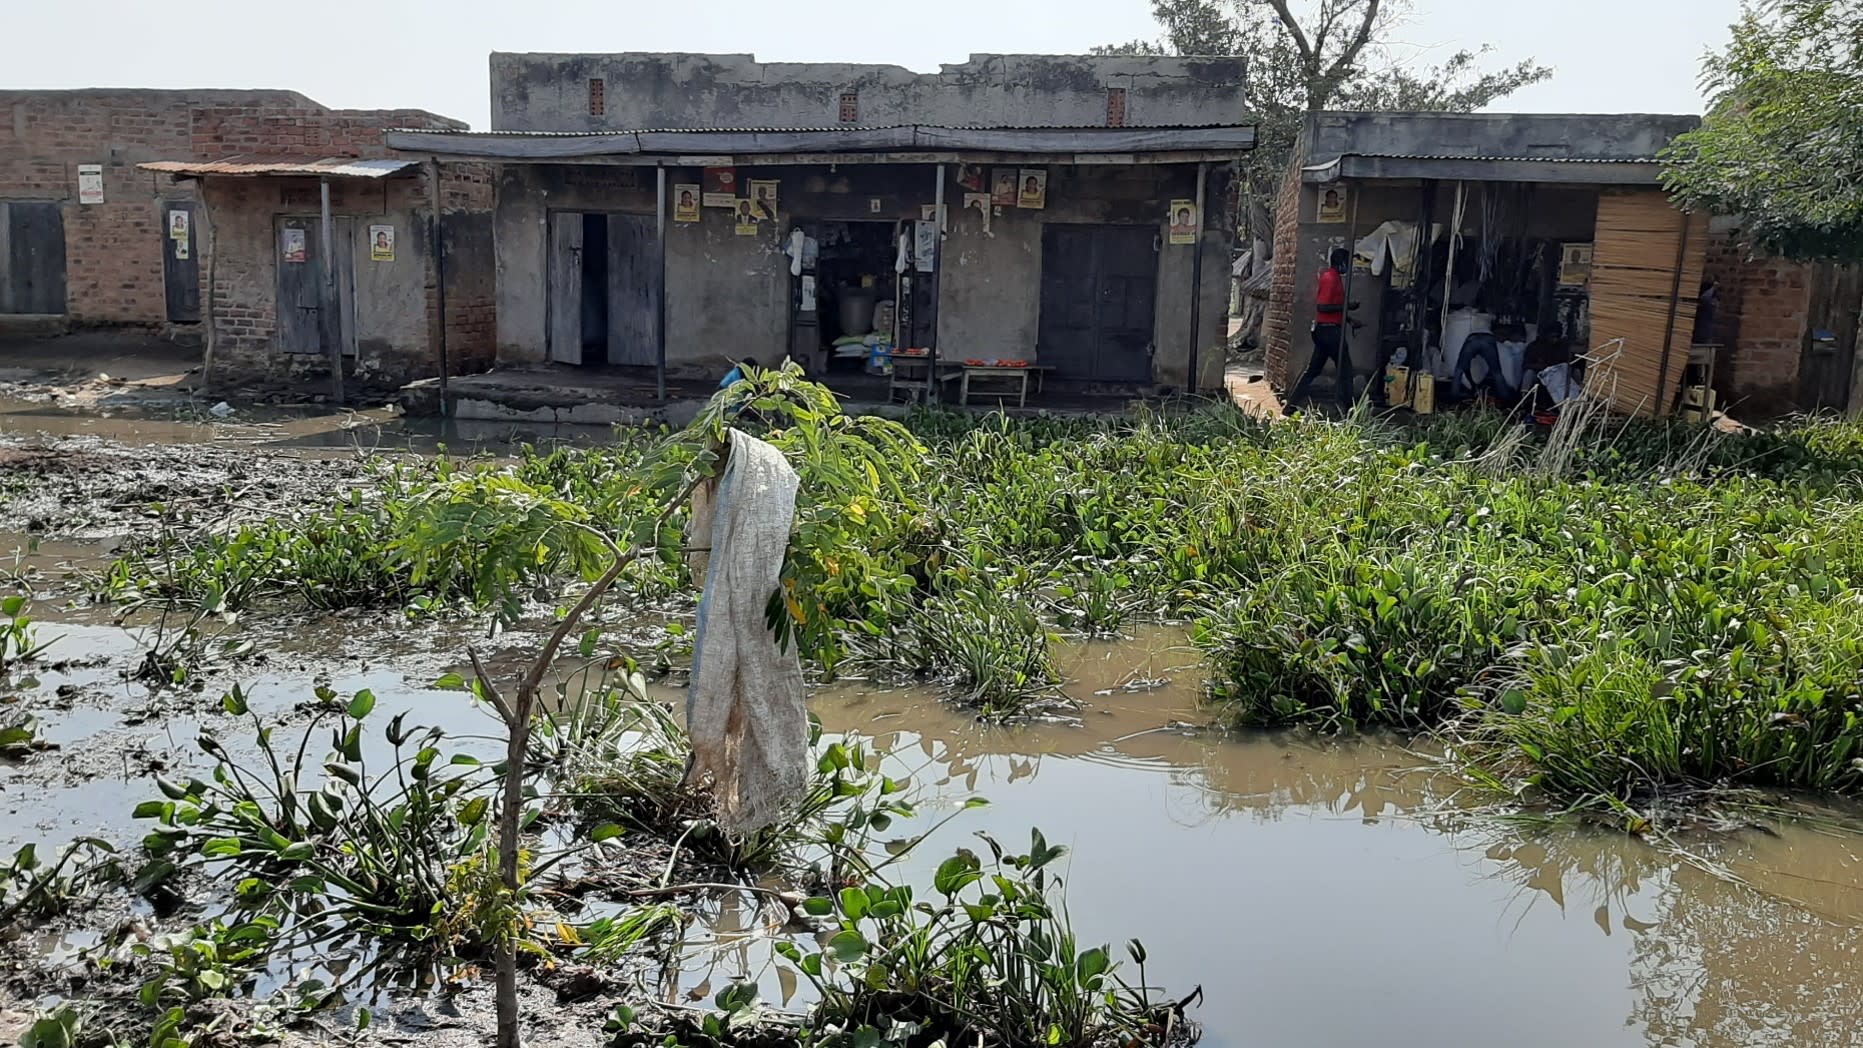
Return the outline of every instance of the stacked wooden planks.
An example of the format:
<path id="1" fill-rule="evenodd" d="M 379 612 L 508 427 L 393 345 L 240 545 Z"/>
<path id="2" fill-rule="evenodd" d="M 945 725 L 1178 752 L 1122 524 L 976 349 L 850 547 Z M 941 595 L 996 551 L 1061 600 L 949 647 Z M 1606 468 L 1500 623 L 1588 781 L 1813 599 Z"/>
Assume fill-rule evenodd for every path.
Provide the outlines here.
<path id="1" fill-rule="evenodd" d="M 1595 355 L 1615 339 L 1624 339 L 1622 351 L 1594 368 L 1585 385 L 1594 395 L 1607 397 L 1618 412 L 1648 416 L 1669 414 L 1676 403 L 1694 323 L 1696 302 L 1705 263 L 1708 234 L 1706 215 L 1679 213 L 1661 190 L 1606 190 L 1600 195 L 1590 287 L 1591 346 Z"/>

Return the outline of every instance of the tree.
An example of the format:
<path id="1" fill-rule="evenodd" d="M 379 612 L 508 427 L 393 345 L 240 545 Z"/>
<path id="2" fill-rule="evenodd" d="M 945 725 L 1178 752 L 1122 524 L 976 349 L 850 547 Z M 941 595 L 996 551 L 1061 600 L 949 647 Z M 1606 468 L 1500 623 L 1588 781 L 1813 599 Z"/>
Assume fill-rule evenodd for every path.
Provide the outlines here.
<path id="1" fill-rule="evenodd" d="M 1395 58 L 1385 38 L 1410 11 L 1409 0 L 1308 0 L 1302 6 L 1289 0 L 1153 0 L 1153 14 L 1163 32 L 1159 41 L 1136 41 L 1094 49 L 1101 54 L 1242 54 L 1251 60 L 1244 95 L 1257 129 L 1257 147 L 1245 165 L 1246 186 L 1269 203 L 1291 157 L 1306 115 L 1330 108 L 1362 110 L 1414 109 L 1471 112 L 1552 75 L 1552 70 L 1529 59 L 1499 72 L 1481 72 L 1477 61 L 1492 49 L 1460 50 L 1440 65 L 1417 73 Z"/>
<path id="2" fill-rule="evenodd" d="M 1743 230 L 1756 246 L 1793 257 L 1863 261 L 1863 0 L 1766 0 L 1748 5 L 1727 49 L 1704 60 L 1703 83 L 1711 105 L 1700 129 L 1680 136 L 1665 153 L 1667 186 L 1685 206 L 1743 217 Z"/>

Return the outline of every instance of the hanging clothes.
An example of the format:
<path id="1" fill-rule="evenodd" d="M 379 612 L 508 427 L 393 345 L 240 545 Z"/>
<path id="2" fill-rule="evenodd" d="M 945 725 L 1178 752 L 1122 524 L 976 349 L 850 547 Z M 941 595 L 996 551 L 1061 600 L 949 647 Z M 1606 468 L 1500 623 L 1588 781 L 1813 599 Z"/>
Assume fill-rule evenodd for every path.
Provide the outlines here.
<path id="1" fill-rule="evenodd" d="M 688 546 L 710 553 L 693 553 L 691 564 L 706 578 L 697 616 L 691 681 L 686 702 L 687 729 L 693 753 L 687 781 L 711 786 L 718 822 L 728 831 L 744 835 L 775 823 L 790 813 L 807 789 L 809 727 L 798 651 L 780 646 L 765 620 L 765 610 L 777 588 L 792 525 L 799 478 L 778 449 L 739 430 L 730 430 L 725 470 L 714 484 L 702 485 L 694 497 Z"/>
<path id="2" fill-rule="evenodd" d="M 1373 275 L 1382 275 L 1388 265 L 1392 273 L 1391 286 L 1396 287 L 1408 287 L 1412 281 L 1418 254 L 1418 223 L 1403 221 L 1387 221 L 1355 245 L 1355 261 L 1366 265 Z M 1441 224 L 1431 224 L 1431 244 L 1442 236 L 1443 228 Z"/>

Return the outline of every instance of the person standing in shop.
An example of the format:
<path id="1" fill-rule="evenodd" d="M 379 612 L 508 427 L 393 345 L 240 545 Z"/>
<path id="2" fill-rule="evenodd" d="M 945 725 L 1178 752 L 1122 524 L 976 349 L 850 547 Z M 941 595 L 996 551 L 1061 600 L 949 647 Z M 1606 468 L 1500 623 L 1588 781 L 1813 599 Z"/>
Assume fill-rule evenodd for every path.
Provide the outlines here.
<path id="1" fill-rule="evenodd" d="M 1312 384 L 1329 362 L 1336 364 L 1336 399 L 1342 408 L 1349 407 L 1353 399 L 1352 365 L 1343 335 L 1349 308 L 1356 308 L 1356 303 L 1347 304 L 1345 290 L 1345 277 L 1351 256 L 1345 248 L 1334 248 L 1330 254 L 1328 267 L 1319 275 L 1316 296 L 1315 321 L 1312 328 L 1313 351 L 1304 374 L 1287 398 L 1284 413 L 1291 413 L 1298 404 L 1306 399 Z"/>

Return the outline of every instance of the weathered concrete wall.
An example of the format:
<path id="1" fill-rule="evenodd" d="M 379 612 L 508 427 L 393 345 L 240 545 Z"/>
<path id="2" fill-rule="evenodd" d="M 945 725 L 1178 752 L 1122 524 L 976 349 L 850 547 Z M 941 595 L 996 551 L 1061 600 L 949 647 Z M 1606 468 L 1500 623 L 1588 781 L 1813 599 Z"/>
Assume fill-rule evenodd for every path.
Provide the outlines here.
<path id="1" fill-rule="evenodd" d="M 843 63 L 774 63 L 757 61 L 754 56 L 665 53 L 575 54 L 495 53 L 490 57 L 494 131 L 574 131 L 655 129 L 880 126 L 915 123 L 967 126 L 1107 126 L 1111 115 L 1109 89 L 1123 89 L 1122 118 L 1124 126 L 1220 123 L 1242 119 L 1244 60 L 1238 57 L 1190 58 L 1136 56 L 973 55 L 967 62 L 944 65 L 938 73 L 918 74 L 899 66 Z M 840 102 L 847 92 L 858 97 L 857 118 L 843 121 Z"/>
<path id="2" fill-rule="evenodd" d="M 1050 223 L 1135 224 L 1156 229 L 1160 256 L 1155 312 L 1154 380 L 1159 386 L 1188 386 L 1192 247 L 1167 244 L 1167 202 L 1194 196 L 1194 167 L 1052 167 L 1045 210 L 993 209 L 987 233 L 981 212 L 960 207 L 964 193 L 955 168 L 947 168 L 945 194 L 950 217 L 940 274 L 937 334 L 941 353 L 955 357 L 1038 359 L 1043 227 Z M 747 357 L 774 364 L 788 352 L 791 278 L 782 240 L 797 221 L 913 221 L 937 196 L 935 166 L 904 166 L 757 168 L 754 177 L 779 180 L 780 219 L 749 238 L 736 236 L 730 212 L 706 207 L 698 224 L 667 223 L 667 361 L 677 371 L 716 373 L 728 359 Z M 537 363 L 547 360 L 548 215 L 558 211 L 654 212 L 652 172 L 597 166 L 511 165 L 500 175 L 497 220 L 497 343 L 500 362 Z M 1228 197 L 1221 177 L 1212 176 L 1206 219 L 1198 362 L 1201 390 L 1220 386 L 1232 220 L 1221 203 Z M 699 179 L 696 171 L 669 174 L 669 185 Z"/>
<path id="3" fill-rule="evenodd" d="M 1328 113 L 1315 118 L 1305 155 L 1307 164 L 1324 163 L 1347 153 L 1370 155 L 1405 155 L 1642 160 L 1654 157 L 1676 136 L 1699 125 L 1699 117 L 1672 115 L 1525 115 L 1490 113 Z"/>

